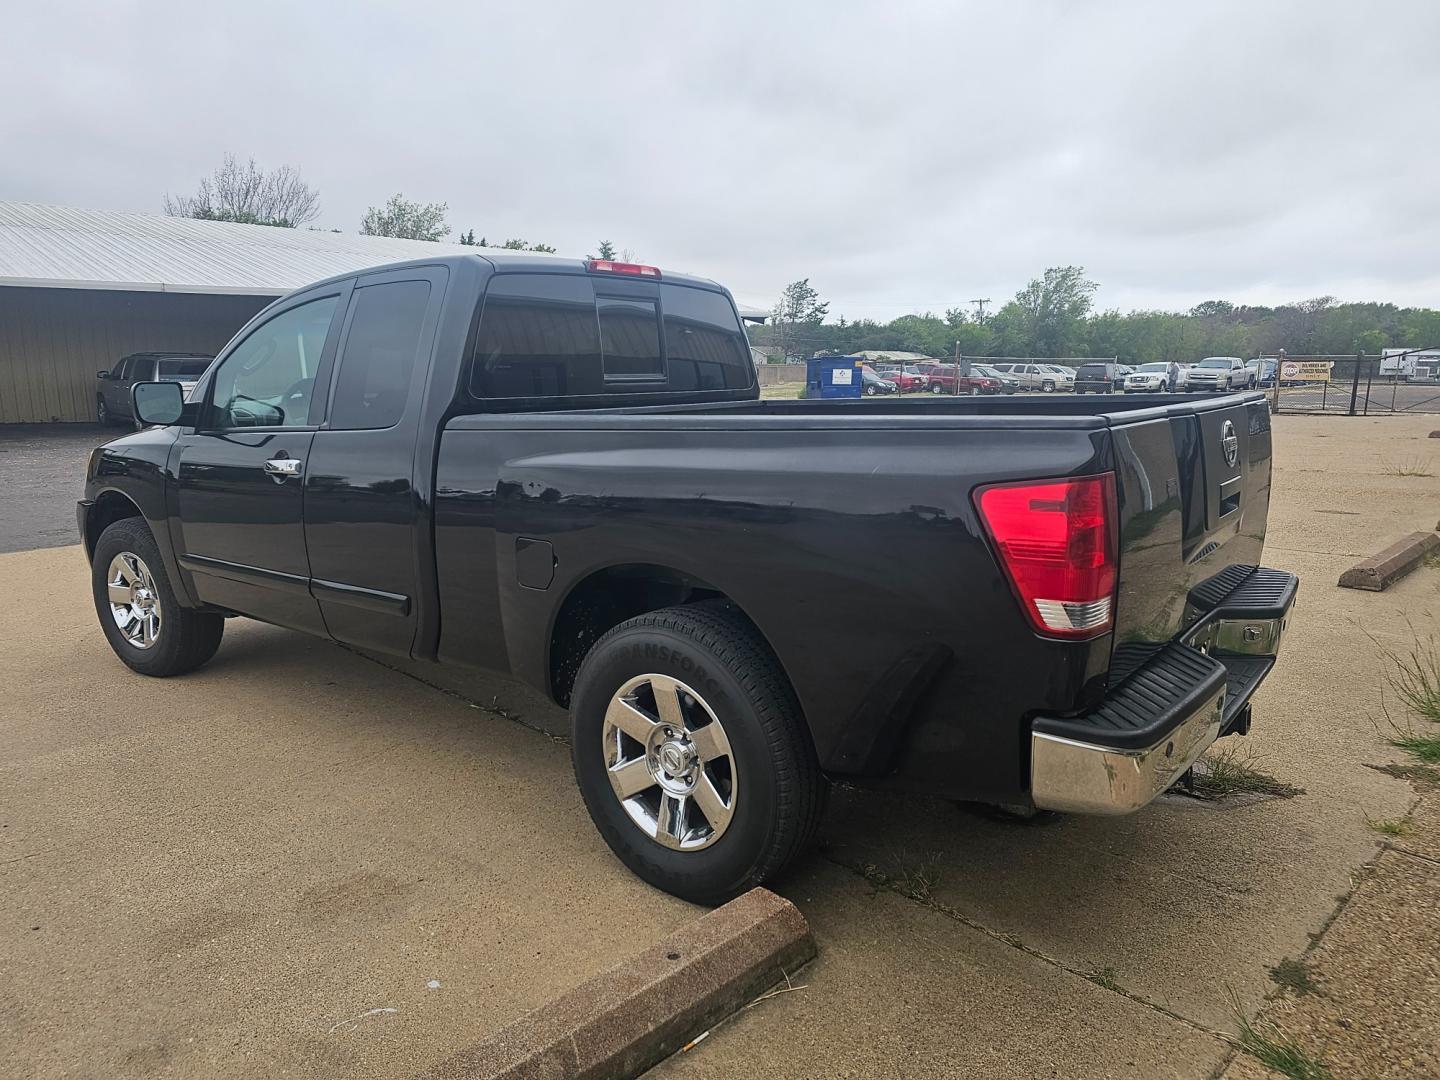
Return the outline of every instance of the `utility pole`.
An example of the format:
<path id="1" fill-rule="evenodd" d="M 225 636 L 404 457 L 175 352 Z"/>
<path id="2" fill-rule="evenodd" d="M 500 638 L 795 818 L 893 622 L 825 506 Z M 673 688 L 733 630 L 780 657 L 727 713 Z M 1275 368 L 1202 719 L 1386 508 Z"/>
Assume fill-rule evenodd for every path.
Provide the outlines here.
<path id="1" fill-rule="evenodd" d="M 983 319 L 984 315 L 984 305 L 991 302 L 990 298 L 979 298 L 971 300 L 971 303 L 975 304 L 977 309 L 976 314 L 977 321 Z"/>

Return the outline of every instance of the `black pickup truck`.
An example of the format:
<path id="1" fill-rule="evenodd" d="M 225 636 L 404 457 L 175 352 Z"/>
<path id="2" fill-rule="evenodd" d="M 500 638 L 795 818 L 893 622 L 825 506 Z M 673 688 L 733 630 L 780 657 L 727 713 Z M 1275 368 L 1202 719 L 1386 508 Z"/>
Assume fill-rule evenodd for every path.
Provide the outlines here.
<path id="1" fill-rule="evenodd" d="M 636 265 L 485 253 L 390 266 L 319 283 L 276 302 L 247 324 L 183 400 L 176 383 L 137 384 L 134 414 L 150 426 L 95 450 L 78 512 L 101 626 L 119 658 L 139 673 L 164 677 L 196 669 L 217 651 L 226 617 L 242 615 L 388 654 L 509 672 L 571 711 L 574 772 L 596 826 L 619 857 L 644 879 L 688 899 L 716 902 L 777 874 L 814 835 L 829 779 L 1010 806 L 1109 815 L 1137 810 L 1176 782 L 1215 738 L 1249 729 L 1251 694 L 1272 668 L 1298 582 L 1260 564 L 1271 481 L 1271 421 L 1263 396 L 763 401 L 732 297 L 715 283 Z"/>

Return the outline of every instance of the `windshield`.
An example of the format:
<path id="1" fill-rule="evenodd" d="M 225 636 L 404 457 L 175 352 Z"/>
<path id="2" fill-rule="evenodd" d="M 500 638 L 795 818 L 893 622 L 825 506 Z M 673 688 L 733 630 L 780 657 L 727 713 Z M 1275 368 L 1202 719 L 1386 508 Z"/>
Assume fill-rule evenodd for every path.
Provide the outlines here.
<path id="1" fill-rule="evenodd" d="M 180 379 L 188 380 L 196 379 L 203 374 L 211 361 L 206 358 L 197 358 L 193 359 L 163 359 L 158 362 L 158 368 L 157 379 L 161 381 Z"/>
<path id="2" fill-rule="evenodd" d="M 1229 369 L 1231 365 L 1229 360 L 1204 359 L 1197 366 L 1203 369 Z"/>
<path id="3" fill-rule="evenodd" d="M 981 365 L 972 365 L 972 371 L 982 376 L 989 378 L 1001 378 L 1001 374 L 992 367 Z"/>
<path id="4" fill-rule="evenodd" d="M 1165 372 L 1168 366 L 1166 363 L 1148 363 L 1139 366 L 1135 371 L 1146 373 Z"/>

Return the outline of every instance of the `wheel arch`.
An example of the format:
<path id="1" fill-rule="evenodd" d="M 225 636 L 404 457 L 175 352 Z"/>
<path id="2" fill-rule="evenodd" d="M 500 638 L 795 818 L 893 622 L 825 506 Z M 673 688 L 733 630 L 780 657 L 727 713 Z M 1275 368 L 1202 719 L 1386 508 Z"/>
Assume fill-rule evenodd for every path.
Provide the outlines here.
<path id="1" fill-rule="evenodd" d="M 598 639 L 622 622 L 650 611 L 709 600 L 725 600 L 759 635 L 774 656 L 775 650 L 758 624 L 732 596 L 709 581 L 685 570 L 653 563 L 621 563 L 593 569 L 570 588 L 554 613 L 546 646 L 547 689 L 552 700 L 563 707 L 568 707 L 576 675 L 586 654 Z"/>
<path id="2" fill-rule="evenodd" d="M 87 559 L 93 558 L 95 546 L 104 530 L 117 521 L 132 517 L 145 518 L 142 509 L 127 495 L 112 488 L 99 493 L 87 513 L 83 538 Z"/>

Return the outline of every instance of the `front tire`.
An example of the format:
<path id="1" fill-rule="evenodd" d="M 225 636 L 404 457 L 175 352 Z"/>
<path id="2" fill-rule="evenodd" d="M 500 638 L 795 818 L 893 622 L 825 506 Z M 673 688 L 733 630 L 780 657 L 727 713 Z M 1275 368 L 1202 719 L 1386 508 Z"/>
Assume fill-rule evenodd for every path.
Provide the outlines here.
<path id="1" fill-rule="evenodd" d="M 104 530 L 96 544 L 92 561 L 92 592 L 101 627 L 111 647 L 122 662 L 140 674 L 163 677 L 187 673 L 206 663 L 218 649 L 224 629 L 224 616 L 181 607 L 168 580 L 161 554 L 144 519 L 135 517 L 116 521 Z"/>
<path id="2" fill-rule="evenodd" d="M 826 789 L 795 695 L 772 652 L 753 626 L 727 601 L 660 609 L 631 619 L 609 631 L 588 653 L 577 676 L 571 704 L 572 760 L 578 785 L 595 826 L 617 857 L 637 876 L 667 892 L 698 904 L 719 904 L 780 874 L 811 843 L 821 817 Z"/>

